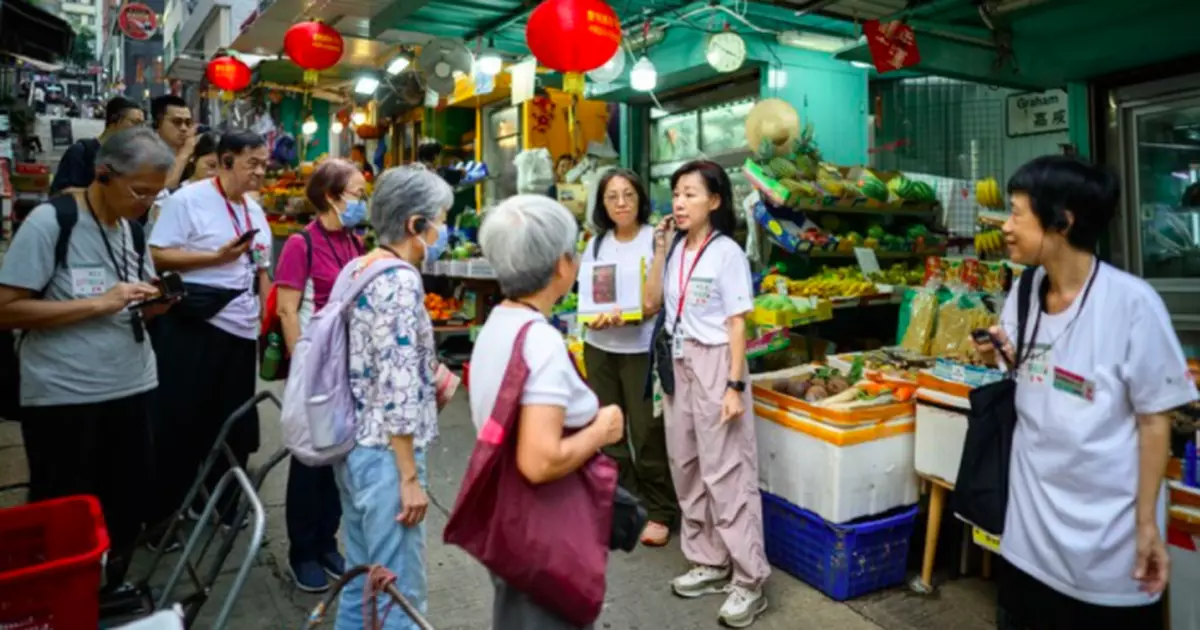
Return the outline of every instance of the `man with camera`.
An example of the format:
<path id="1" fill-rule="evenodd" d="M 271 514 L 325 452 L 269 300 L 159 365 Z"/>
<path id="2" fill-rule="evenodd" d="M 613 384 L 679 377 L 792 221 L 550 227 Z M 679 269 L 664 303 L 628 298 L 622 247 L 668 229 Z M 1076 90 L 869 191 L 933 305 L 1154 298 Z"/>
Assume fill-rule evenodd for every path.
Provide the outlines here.
<path id="1" fill-rule="evenodd" d="M 96 178 L 84 189 L 76 189 L 34 209 L 14 239 L 0 267 L 0 327 L 6 338 L 0 353 L 6 373 L 4 386 L 19 377 L 19 389 L 3 390 L 5 407 L 17 407 L 30 471 L 30 502 L 83 493 L 100 499 L 112 544 L 107 566 L 107 588 L 120 586 L 144 518 L 141 490 L 149 473 L 149 399 L 158 384 L 155 354 L 146 336 L 145 321 L 166 311 L 173 299 L 161 291 L 138 218 L 146 212 L 174 163 L 174 153 L 149 129 L 132 127 L 107 137 L 95 156 Z"/>

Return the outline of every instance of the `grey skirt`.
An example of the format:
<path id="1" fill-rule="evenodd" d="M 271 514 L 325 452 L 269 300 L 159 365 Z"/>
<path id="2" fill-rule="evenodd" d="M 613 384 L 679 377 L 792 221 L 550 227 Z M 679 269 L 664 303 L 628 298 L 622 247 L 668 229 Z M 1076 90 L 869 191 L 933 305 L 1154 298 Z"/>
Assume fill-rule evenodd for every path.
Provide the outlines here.
<path id="1" fill-rule="evenodd" d="M 593 625 L 582 627 L 572 625 L 561 619 L 558 615 L 539 606 L 524 594 L 512 588 L 496 576 L 491 575 L 495 590 L 493 609 L 493 630 L 592 630 Z"/>

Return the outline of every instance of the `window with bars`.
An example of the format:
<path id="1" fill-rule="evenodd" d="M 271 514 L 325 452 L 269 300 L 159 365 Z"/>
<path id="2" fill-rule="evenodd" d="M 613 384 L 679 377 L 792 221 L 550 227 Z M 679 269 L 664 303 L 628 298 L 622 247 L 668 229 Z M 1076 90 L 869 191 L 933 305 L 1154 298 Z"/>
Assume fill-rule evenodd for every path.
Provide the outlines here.
<path id="1" fill-rule="evenodd" d="M 900 171 L 929 181 L 937 186 L 946 214 L 946 226 L 955 234 L 969 235 L 974 233 L 978 207 L 974 200 L 974 182 L 989 177 L 995 178 L 1003 191 L 1009 177 L 1024 163 L 1035 157 L 1060 152 L 1060 144 L 1068 142 L 1066 131 L 1034 135 L 1010 137 L 1007 128 L 1008 97 L 1017 92 L 1008 89 L 938 77 L 922 77 L 872 82 L 870 91 L 873 115 L 871 166 L 882 171 Z"/>

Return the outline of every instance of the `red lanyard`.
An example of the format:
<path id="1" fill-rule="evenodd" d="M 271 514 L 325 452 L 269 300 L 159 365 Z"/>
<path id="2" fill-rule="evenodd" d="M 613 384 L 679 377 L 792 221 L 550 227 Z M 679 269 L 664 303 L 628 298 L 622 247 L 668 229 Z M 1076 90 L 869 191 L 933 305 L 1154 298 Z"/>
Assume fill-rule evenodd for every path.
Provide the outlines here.
<path id="1" fill-rule="evenodd" d="M 685 279 L 683 270 L 686 256 L 686 242 L 680 252 L 681 258 L 679 268 L 679 296 L 676 319 L 676 326 L 678 326 L 682 320 L 688 284 L 701 257 L 709 243 L 717 233 L 713 230 L 701 244 L 693 261 Z"/>
<path id="2" fill-rule="evenodd" d="M 215 185 L 225 203 L 228 212 L 232 222 L 236 237 L 240 237 L 244 232 L 253 230 L 247 206 L 245 213 L 245 230 L 243 231 L 238 224 L 236 213 L 221 184 L 219 177 L 213 177 Z"/>

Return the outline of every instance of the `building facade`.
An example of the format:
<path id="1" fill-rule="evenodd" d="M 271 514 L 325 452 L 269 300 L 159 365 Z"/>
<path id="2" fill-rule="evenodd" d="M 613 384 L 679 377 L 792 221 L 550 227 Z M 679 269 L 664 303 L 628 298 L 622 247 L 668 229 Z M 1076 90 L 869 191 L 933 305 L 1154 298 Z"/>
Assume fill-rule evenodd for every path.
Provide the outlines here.
<path id="1" fill-rule="evenodd" d="M 163 17 L 165 0 L 142 0 L 151 10 L 158 14 L 158 28 L 148 40 L 132 39 L 122 32 L 119 24 L 120 0 L 113 0 L 104 10 L 104 38 L 101 59 L 110 95 L 121 94 L 138 101 L 145 101 L 168 92 L 169 88 L 164 57 L 164 42 Z"/>

